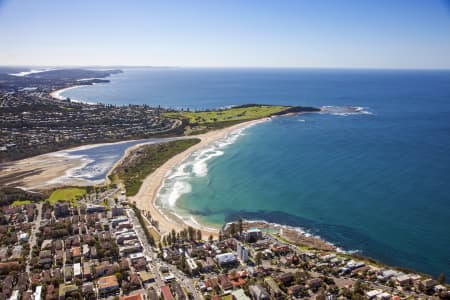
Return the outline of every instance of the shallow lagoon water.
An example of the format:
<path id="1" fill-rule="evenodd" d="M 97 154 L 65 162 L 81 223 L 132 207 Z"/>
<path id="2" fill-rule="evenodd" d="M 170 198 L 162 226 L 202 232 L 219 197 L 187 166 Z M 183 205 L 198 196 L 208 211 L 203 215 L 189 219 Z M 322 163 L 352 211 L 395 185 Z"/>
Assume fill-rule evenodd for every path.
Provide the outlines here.
<path id="1" fill-rule="evenodd" d="M 154 138 L 150 139 L 145 139 L 114 143 L 108 143 L 97 145 L 93 145 L 78 147 L 73 149 L 56 152 L 53 155 L 65 156 L 69 158 L 77 158 L 82 160 L 82 165 L 78 167 L 68 170 L 67 174 L 58 180 L 82 179 L 94 183 L 92 184 L 103 182 L 114 164 L 122 158 L 128 148 L 140 144 L 150 144 L 174 140 L 174 138 Z"/>

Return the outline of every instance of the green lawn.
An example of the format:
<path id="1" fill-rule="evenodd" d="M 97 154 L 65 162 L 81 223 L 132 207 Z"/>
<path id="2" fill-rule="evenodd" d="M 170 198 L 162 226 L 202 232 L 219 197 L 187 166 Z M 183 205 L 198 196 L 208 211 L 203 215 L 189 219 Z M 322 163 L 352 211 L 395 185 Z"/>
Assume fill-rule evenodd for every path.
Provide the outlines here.
<path id="1" fill-rule="evenodd" d="M 14 201 L 12 204 L 11 202 L 11 206 L 18 206 L 23 205 L 30 204 L 33 202 L 30 200 L 18 200 Z"/>
<path id="2" fill-rule="evenodd" d="M 84 188 L 62 188 L 54 191 L 52 193 L 48 199 L 47 200 L 52 205 L 59 201 L 68 202 L 70 202 L 72 206 L 77 206 L 77 202 L 78 198 L 86 194 L 86 189 Z"/>
<path id="3" fill-rule="evenodd" d="M 164 117 L 183 119 L 188 119 L 190 124 L 197 125 L 202 125 L 226 122 L 243 121 L 267 117 L 286 110 L 291 107 L 285 106 L 254 105 L 250 105 L 248 106 L 244 106 L 221 110 L 213 111 L 191 112 L 172 112 L 163 114 Z"/>

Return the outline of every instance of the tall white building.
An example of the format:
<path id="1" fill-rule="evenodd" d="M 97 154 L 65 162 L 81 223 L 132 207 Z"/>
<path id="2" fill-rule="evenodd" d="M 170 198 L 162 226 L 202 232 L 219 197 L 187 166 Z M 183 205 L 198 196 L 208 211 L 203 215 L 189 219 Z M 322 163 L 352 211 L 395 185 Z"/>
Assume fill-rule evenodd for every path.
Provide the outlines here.
<path id="1" fill-rule="evenodd" d="M 238 242 L 237 247 L 237 254 L 240 260 L 244 262 L 247 262 L 248 260 L 248 250 L 242 243 Z"/>

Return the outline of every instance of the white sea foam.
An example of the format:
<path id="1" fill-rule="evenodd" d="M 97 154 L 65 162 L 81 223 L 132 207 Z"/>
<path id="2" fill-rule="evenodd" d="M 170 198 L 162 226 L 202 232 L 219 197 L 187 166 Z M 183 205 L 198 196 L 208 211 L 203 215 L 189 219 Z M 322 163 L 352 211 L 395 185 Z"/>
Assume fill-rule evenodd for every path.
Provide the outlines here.
<path id="1" fill-rule="evenodd" d="M 322 113 L 340 116 L 345 116 L 363 114 L 372 115 L 373 113 L 369 111 L 367 107 L 344 106 L 343 106 L 323 106 L 321 107 Z"/>
<path id="2" fill-rule="evenodd" d="M 166 199 L 167 203 L 170 207 L 173 207 L 178 199 L 183 195 L 191 192 L 192 189 L 190 184 L 186 181 L 183 181 L 179 180 L 174 182 L 173 186 L 169 191 Z"/>
<path id="3" fill-rule="evenodd" d="M 216 157 L 220 156 L 224 154 L 224 152 L 220 150 L 217 149 L 219 148 L 214 148 L 210 149 L 207 149 L 201 152 L 198 156 L 195 162 L 193 163 L 192 168 L 193 175 L 197 177 L 203 177 L 207 175 L 208 171 L 208 167 L 207 162 L 213 158 Z"/>
<path id="4" fill-rule="evenodd" d="M 161 187 L 158 193 L 156 202 L 163 207 L 168 209 L 175 210 L 177 200 L 183 195 L 191 192 L 192 187 L 189 182 L 194 178 L 202 178 L 208 175 L 208 163 L 215 158 L 224 155 L 225 153 L 224 149 L 235 142 L 240 136 L 244 135 L 244 131 L 254 124 L 249 125 L 231 132 L 222 139 L 218 140 L 204 148 L 196 151 L 170 171 L 166 175 Z"/>

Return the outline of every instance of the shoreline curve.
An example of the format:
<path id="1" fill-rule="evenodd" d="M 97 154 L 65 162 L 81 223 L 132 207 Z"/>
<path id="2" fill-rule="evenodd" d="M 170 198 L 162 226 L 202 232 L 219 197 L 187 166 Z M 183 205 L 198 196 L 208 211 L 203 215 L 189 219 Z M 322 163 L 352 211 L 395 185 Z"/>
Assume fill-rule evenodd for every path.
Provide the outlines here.
<path id="1" fill-rule="evenodd" d="M 199 135 L 188 136 L 191 138 L 199 138 L 201 141 L 197 144 L 174 156 L 145 178 L 137 194 L 128 198 L 131 203 L 135 203 L 138 208 L 146 212 L 150 213 L 152 219 L 158 222 L 158 228 L 162 236 L 173 229 L 178 230 L 185 227 L 190 226 L 195 228 L 201 230 L 204 237 L 211 235 L 218 238 L 219 229 L 208 227 L 198 222 L 189 224 L 180 218 L 173 214 L 168 215 L 161 210 L 156 203 L 157 198 L 160 190 L 168 173 L 195 152 L 199 150 L 207 147 L 211 144 L 226 137 L 231 132 L 270 120 L 270 118 L 265 118 L 249 121 L 237 124 L 230 127 L 212 131 Z"/>

